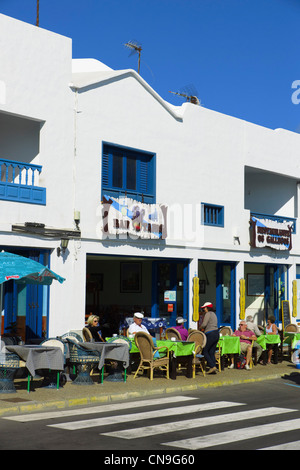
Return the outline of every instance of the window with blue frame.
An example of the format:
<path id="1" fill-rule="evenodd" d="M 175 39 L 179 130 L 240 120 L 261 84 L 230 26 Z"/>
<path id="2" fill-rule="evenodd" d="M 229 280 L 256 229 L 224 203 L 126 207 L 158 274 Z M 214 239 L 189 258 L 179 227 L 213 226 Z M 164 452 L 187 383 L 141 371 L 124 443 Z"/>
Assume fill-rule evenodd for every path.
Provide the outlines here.
<path id="1" fill-rule="evenodd" d="M 202 212 L 202 224 L 204 225 L 220 227 L 224 227 L 224 206 L 203 203 L 201 204 Z"/>
<path id="2" fill-rule="evenodd" d="M 106 195 L 118 198 L 125 195 L 130 198 L 147 203 L 155 203 L 156 196 L 155 193 L 156 182 L 155 167 L 155 154 L 144 152 L 112 145 L 104 144 L 102 156 L 102 196 Z"/>

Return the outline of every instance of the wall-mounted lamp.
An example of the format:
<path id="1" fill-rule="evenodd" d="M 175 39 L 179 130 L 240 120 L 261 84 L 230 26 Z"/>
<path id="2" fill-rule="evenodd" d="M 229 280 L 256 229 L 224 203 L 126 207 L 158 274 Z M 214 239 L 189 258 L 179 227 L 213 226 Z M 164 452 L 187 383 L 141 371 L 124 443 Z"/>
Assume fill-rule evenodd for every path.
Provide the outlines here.
<path id="1" fill-rule="evenodd" d="M 76 227 L 79 231 L 80 215 L 80 211 L 74 211 L 74 221 L 76 225 Z"/>
<path id="2" fill-rule="evenodd" d="M 69 239 L 64 238 L 66 239 L 61 239 L 61 246 L 57 248 L 57 256 L 61 256 L 59 255 L 64 254 L 68 246 Z"/>

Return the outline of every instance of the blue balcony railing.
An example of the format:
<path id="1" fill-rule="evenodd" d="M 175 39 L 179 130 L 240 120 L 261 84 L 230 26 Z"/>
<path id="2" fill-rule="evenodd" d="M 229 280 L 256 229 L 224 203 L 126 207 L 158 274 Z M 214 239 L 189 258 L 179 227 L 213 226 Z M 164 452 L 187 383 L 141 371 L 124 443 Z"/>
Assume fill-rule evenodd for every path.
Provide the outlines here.
<path id="1" fill-rule="evenodd" d="M 0 159 L 0 200 L 14 201 L 16 202 L 46 205 L 46 188 L 40 187 L 38 185 L 39 176 L 42 170 L 42 166 L 33 164 L 10 160 Z"/>

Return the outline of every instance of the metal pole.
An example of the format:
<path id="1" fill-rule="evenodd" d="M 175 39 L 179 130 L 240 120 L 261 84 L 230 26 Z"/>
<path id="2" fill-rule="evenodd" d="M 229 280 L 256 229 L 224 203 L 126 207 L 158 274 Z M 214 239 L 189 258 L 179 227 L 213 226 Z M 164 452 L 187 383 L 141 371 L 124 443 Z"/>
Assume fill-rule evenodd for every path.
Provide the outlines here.
<path id="1" fill-rule="evenodd" d="M 36 26 L 39 27 L 39 0 L 37 0 L 37 11 L 36 22 Z"/>

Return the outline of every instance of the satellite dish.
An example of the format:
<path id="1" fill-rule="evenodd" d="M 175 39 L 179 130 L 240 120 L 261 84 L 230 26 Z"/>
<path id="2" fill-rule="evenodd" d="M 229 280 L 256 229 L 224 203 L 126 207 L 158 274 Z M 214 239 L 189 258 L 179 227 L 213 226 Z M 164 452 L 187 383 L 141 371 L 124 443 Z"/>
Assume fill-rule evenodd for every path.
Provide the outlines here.
<path id="1" fill-rule="evenodd" d="M 128 48 L 132 50 L 131 51 L 130 56 L 136 53 L 138 53 L 139 57 L 138 58 L 138 75 L 140 72 L 140 60 L 142 48 L 140 44 L 133 40 L 134 41 L 129 41 L 123 45 Z"/>

